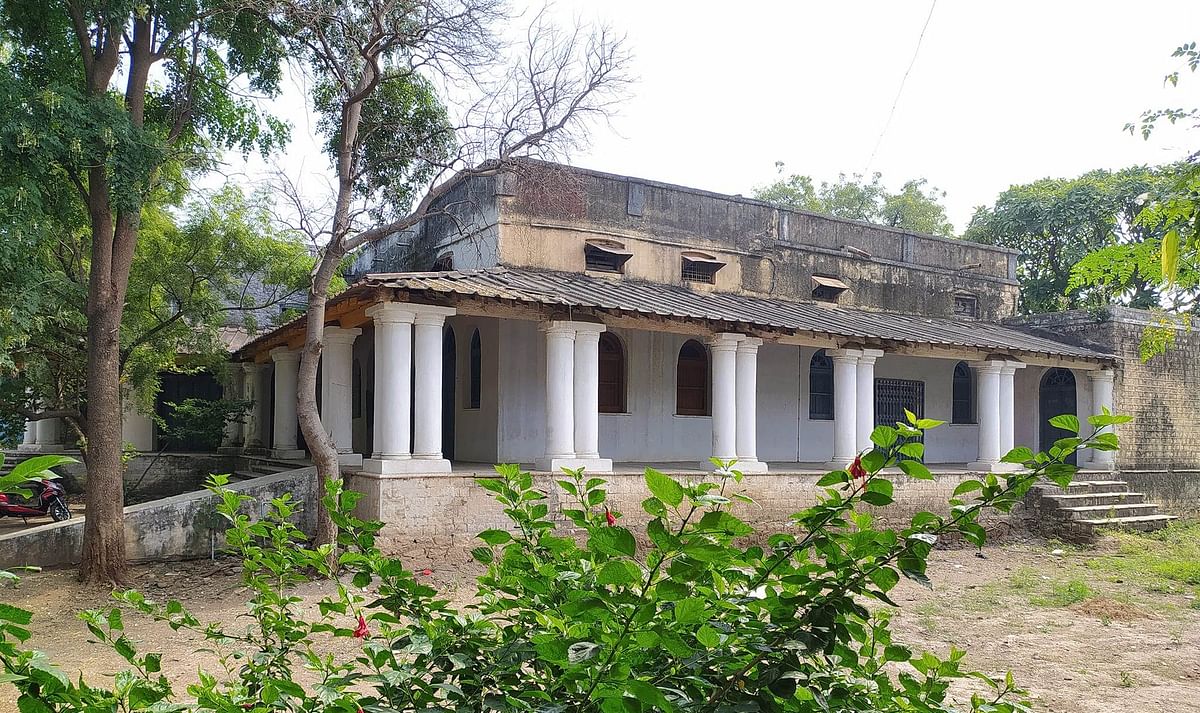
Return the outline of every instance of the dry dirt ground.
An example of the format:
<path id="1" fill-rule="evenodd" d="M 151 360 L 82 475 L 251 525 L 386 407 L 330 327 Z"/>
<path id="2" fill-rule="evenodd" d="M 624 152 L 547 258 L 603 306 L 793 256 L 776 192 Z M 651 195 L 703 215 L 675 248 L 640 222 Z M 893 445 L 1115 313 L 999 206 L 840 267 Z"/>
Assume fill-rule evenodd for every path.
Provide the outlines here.
<path id="1" fill-rule="evenodd" d="M 1078 550 L 1044 542 L 1020 542 L 987 548 L 983 559 L 970 550 L 936 551 L 930 569 L 934 590 L 903 581 L 893 595 L 901 607 L 894 620 L 899 642 L 944 654 L 953 646 L 968 650 L 967 663 L 984 672 L 1013 671 L 1019 683 L 1031 690 L 1036 710 L 1059 713 L 1200 711 L 1200 609 L 1195 608 L 1194 591 L 1182 586 L 1169 593 L 1096 567 L 1096 558 L 1117 552 L 1117 543 L 1109 540 L 1092 549 Z M 68 570 L 29 574 L 17 589 L 0 592 L 0 599 L 35 611 L 33 643 L 70 672 L 80 671 L 95 684 L 119 668 L 120 660 L 111 652 L 88 643 L 89 633 L 73 614 L 81 609 L 108 605 L 108 592 L 80 587 Z M 130 584 L 159 600 L 178 598 L 202 619 L 233 623 L 245 601 L 235 562 L 203 562 L 150 565 L 134 569 Z M 145 650 L 163 651 L 163 668 L 181 688 L 195 679 L 196 668 L 215 664 L 198 640 L 129 614 L 125 618 L 129 635 Z M 461 600 L 470 596 L 474 571 L 438 569 L 436 563 L 414 563 L 415 567 L 433 566 L 432 583 Z M 309 605 L 321 596 L 322 585 L 313 584 L 300 591 Z M 0 711 L 15 710 L 6 691 L 0 693 Z"/>

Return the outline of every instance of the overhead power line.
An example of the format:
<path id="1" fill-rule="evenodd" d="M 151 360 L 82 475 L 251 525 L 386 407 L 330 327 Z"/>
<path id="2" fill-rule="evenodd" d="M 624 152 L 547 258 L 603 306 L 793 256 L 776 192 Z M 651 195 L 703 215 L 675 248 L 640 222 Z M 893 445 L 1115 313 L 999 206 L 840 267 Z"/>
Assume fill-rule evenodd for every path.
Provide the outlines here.
<path id="1" fill-rule="evenodd" d="M 937 0 L 932 0 L 928 14 L 922 27 L 910 61 L 900 83 L 883 128 L 880 133 L 864 170 L 864 174 L 868 173 L 879 149 L 883 139 L 891 123 L 908 78 L 918 57 L 925 35 L 936 7 Z"/>

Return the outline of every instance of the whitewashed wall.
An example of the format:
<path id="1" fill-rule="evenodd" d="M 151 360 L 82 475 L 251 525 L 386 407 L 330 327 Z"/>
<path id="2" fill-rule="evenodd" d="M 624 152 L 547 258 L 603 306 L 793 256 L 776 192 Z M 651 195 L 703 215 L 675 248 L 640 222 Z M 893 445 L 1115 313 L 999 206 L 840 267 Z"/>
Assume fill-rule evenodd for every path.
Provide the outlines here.
<path id="1" fill-rule="evenodd" d="M 877 362 L 875 374 L 877 378 L 891 378 L 924 381 L 925 417 L 945 421 L 944 425 L 926 432 L 926 463 L 967 463 L 977 459 L 978 449 L 978 426 L 974 424 L 951 424 L 953 373 L 957 361 L 884 354 Z M 974 392 L 977 383 L 973 378 L 972 387 Z"/>
<path id="2" fill-rule="evenodd" d="M 1029 366 L 1017 371 L 1014 382 L 1015 400 L 1015 441 L 1017 445 L 1025 445 L 1036 451 L 1046 449 L 1051 443 L 1039 443 L 1041 422 L 1059 414 L 1051 413 L 1041 414 L 1040 401 L 1040 385 L 1043 377 L 1050 367 Z M 1072 370 L 1076 384 L 1076 414 L 1085 433 L 1091 432 L 1085 418 L 1091 414 L 1091 383 L 1086 370 Z M 1088 460 L 1089 454 L 1081 454 L 1081 460 Z"/>
<path id="3" fill-rule="evenodd" d="M 154 424 L 150 417 L 137 410 L 132 398 L 127 398 L 125 402 L 122 423 L 122 441 L 131 444 L 137 451 L 155 451 L 155 431 Z"/>
<path id="4" fill-rule="evenodd" d="M 497 419 L 499 398 L 498 385 L 498 372 L 500 343 L 498 319 L 454 316 L 447 320 L 448 328 L 454 330 L 456 349 L 455 425 L 455 460 L 486 463 L 493 463 L 499 461 L 497 446 Z M 477 328 L 480 335 L 481 359 L 481 380 L 480 403 L 478 408 L 470 408 L 470 349 L 472 336 Z"/>

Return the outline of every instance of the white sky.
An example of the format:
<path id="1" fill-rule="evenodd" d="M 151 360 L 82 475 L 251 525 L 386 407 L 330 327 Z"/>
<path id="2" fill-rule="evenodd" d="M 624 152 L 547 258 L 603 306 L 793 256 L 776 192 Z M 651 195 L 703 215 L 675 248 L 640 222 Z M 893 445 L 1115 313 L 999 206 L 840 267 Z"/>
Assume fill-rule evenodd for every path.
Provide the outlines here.
<path id="1" fill-rule="evenodd" d="M 931 6 L 927 1 L 717 2 L 646 0 L 558 0 L 552 10 L 564 19 L 602 20 L 627 33 L 635 57 L 632 70 L 639 80 L 610 127 L 596 127 L 590 148 L 571 157 L 572 164 L 727 193 L 747 194 L 775 178 L 775 160 L 818 181 L 865 170 Z M 1148 142 L 1121 131 L 1146 108 L 1200 106 L 1200 75 L 1185 74 L 1178 89 L 1163 87 L 1162 75 L 1183 65 L 1169 54 L 1184 41 L 1200 40 L 1200 1 L 1166 1 L 939 0 L 890 126 L 869 169 L 880 172 L 893 188 L 911 177 L 924 177 L 943 190 L 952 221 L 961 231 L 976 205 L 989 204 L 1007 186 L 1049 176 L 1074 176 L 1091 169 L 1171 161 L 1200 145 L 1196 132 L 1162 131 Z M 284 116 L 293 122 L 296 136 L 281 166 L 291 175 L 323 169 L 326 164 L 301 105 L 299 89 L 280 101 Z M 263 170 L 251 160 L 250 176 Z"/>

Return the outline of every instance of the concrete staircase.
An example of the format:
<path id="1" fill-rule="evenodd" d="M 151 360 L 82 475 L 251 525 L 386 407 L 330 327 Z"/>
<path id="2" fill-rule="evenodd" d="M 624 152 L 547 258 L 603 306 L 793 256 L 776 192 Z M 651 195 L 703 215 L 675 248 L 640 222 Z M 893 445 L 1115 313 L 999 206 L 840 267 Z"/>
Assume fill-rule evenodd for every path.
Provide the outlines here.
<path id="1" fill-rule="evenodd" d="M 231 475 L 231 482 L 243 481 L 259 477 L 296 469 L 308 465 L 309 461 L 280 460 L 262 456 L 244 456 L 242 467 Z"/>
<path id="2" fill-rule="evenodd" d="M 1069 540 L 1086 541 L 1094 539 L 1097 529 L 1123 529 L 1149 532 L 1163 528 L 1177 517 L 1159 513 L 1158 504 L 1146 502 L 1144 493 L 1132 492 L 1127 482 L 1114 480 L 1087 480 L 1073 482 L 1066 490 L 1050 483 L 1037 484 L 1030 492 L 1031 503 L 1038 515 L 1037 529 L 1052 532 Z"/>

